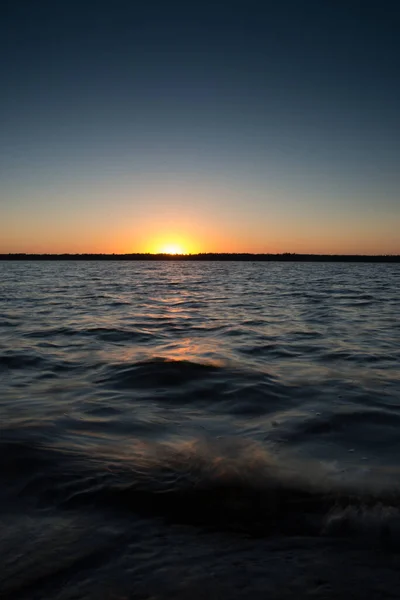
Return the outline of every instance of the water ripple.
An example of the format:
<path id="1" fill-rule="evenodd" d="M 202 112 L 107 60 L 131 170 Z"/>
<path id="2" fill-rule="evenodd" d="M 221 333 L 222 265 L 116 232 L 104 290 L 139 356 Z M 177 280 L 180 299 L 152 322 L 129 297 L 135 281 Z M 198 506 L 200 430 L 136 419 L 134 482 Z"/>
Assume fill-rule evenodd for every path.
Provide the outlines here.
<path id="1" fill-rule="evenodd" d="M 377 546 L 394 553 L 400 548 L 399 523 L 400 389 L 398 300 L 400 293 L 400 268 L 397 264 L 225 263 L 106 263 L 102 262 L 24 263 L 0 263 L 2 287 L 0 302 L 0 505 L 3 511 L 0 551 L 8 559 L 0 584 L 6 598 L 65 598 L 105 597 L 100 583 L 93 596 L 93 586 L 108 568 L 111 580 L 131 578 L 137 563 L 153 578 L 154 564 L 162 571 L 177 548 L 182 548 L 182 581 L 190 552 L 193 570 L 229 555 L 235 543 L 236 565 L 260 563 L 262 572 L 276 552 L 266 553 L 267 544 L 287 543 L 293 565 L 293 548 L 300 544 L 318 560 L 333 539 L 346 539 L 339 549 L 347 564 L 355 564 L 347 549 L 359 539 L 362 546 Z M 199 558 L 200 531 L 216 534 Z M 73 580 L 77 572 L 81 588 L 67 589 L 64 579 Z M 231 566 L 228 577 L 234 581 L 239 567 Z M 156 593 L 136 597 L 169 597 Z M 280 591 L 287 585 L 286 568 Z M 82 591 L 89 580 L 91 593 Z"/>

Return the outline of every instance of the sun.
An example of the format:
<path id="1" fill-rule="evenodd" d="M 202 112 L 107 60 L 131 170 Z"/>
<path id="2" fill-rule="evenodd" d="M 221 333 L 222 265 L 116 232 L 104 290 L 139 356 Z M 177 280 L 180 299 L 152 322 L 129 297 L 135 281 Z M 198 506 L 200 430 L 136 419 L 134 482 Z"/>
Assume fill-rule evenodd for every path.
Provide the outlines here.
<path id="1" fill-rule="evenodd" d="M 183 246 L 181 246 L 177 244 L 166 244 L 161 248 L 160 252 L 164 254 L 177 255 L 186 253 L 182 247 Z"/>
<path id="2" fill-rule="evenodd" d="M 198 247 L 196 242 L 189 238 L 178 233 L 174 235 L 175 234 L 166 235 L 160 232 L 160 235 L 153 238 L 148 238 L 145 248 L 145 252 L 152 254 L 162 254 L 174 256 L 194 254 L 198 252 Z"/>

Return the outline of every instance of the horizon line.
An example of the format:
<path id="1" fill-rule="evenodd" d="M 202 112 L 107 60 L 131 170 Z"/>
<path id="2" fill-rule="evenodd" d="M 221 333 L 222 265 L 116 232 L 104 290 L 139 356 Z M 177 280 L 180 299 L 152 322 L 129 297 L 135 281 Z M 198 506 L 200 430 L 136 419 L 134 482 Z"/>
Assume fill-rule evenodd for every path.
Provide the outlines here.
<path id="1" fill-rule="evenodd" d="M 167 253 L 98 253 L 94 252 L 78 253 L 39 253 L 11 252 L 9 253 L 0 253 L 0 260 L 105 260 L 176 260 L 180 261 L 213 260 L 232 260 L 249 261 L 254 260 L 263 261 L 334 261 L 367 261 L 400 262 L 400 254 L 347 254 L 293 253 L 289 252 L 279 253 L 224 252 L 208 252 L 177 254 Z"/>

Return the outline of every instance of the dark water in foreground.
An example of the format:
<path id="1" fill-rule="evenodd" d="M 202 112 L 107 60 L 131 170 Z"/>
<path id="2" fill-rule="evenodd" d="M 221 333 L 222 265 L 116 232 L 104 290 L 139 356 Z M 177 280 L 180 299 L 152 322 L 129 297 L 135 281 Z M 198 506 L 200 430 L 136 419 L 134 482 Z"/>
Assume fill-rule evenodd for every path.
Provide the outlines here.
<path id="1" fill-rule="evenodd" d="M 155 598 L 399 598 L 400 538 L 400 265 L 265 263 L 5 263 L 0 263 L 0 596 L 6 599 Z"/>

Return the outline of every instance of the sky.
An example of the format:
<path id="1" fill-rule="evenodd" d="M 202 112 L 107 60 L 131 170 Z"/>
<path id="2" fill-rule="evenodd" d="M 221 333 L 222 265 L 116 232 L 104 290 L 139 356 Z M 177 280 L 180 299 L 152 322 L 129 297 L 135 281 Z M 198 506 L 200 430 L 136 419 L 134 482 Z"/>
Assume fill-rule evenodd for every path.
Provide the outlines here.
<path id="1" fill-rule="evenodd" d="M 344 0 L 185 2 L 147 0 L 77 1 L 5 0 L 0 21 L 0 252 L 242 252 L 296 252 L 353 254 L 400 254 L 400 9 L 394 1 Z"/>

